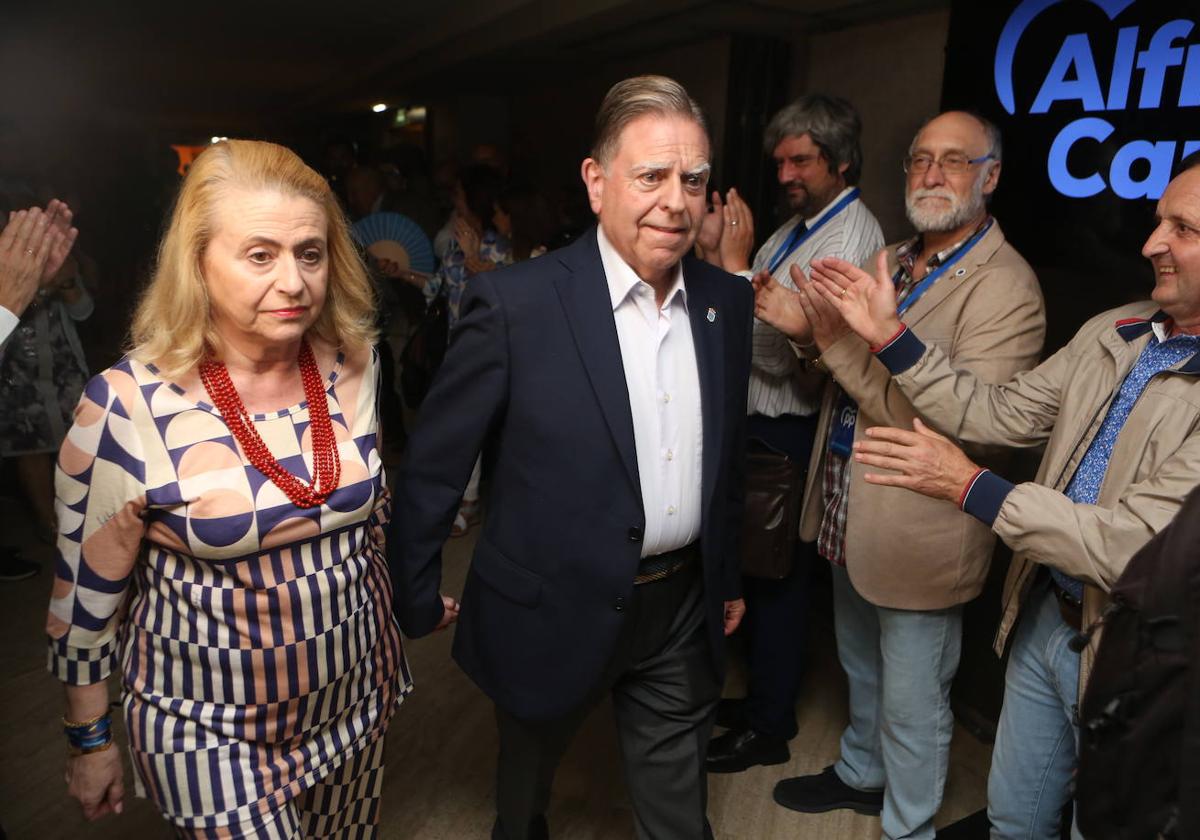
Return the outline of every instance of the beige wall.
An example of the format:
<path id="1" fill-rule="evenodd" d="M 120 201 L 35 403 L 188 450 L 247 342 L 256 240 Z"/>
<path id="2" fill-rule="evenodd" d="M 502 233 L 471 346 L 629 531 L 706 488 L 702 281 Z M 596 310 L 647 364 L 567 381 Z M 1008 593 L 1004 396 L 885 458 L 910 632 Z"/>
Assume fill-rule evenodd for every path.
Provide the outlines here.
<path id="1" fill-rule="evenodd" d="M 821 92 L 843 96 L 855 104 L 863 119 L 864 172 L 861 181 L 863 198 L 878 219 L 889 242 L 908 236 L 911 231 L 904 215 L 901 161 L 918 126 L 939 110 L 949 15 L 948 9 L 901 18 L 895 18 L 813 36 L 795 52 L 799 60 L 794 82 L 794 93 Z"/>

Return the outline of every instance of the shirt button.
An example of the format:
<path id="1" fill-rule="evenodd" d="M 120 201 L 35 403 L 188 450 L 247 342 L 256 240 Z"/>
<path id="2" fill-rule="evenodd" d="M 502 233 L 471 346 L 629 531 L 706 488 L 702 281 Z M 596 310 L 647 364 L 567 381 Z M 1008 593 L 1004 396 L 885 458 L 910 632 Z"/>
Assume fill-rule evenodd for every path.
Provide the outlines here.
<path id="1" fill-rule="evenodd" d="M 674 506 L 669 506 L 667 509 L 667 514 L 670 515 L 674 515 L 676 512 L 676 507 Z"/>
<path id="2" fill-rule="evenodd" d="M 673 460 L 673 450 L 668 449 L 666 453 L 666 460 L 670 461 Z"/>
<path id="3" fill-rule="evenodd" d="M 613 607 L 615 611 L 620 612 L 624 610 L 625 604 L 625 600 L 623 596 L 619 596 L 615 599 Z"/>
<path id="4" fill-rule="evenodd" d="M 664 393 L 663 398 L 663 402 L 668 404 L 671 400 L 671 395 L 668 393 Z"/>

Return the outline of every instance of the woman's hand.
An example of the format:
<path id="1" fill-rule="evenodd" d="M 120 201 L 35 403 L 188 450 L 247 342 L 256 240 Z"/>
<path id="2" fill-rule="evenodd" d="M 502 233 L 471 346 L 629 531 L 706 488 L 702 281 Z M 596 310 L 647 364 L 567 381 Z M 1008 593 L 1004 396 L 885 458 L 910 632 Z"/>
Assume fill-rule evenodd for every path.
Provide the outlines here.
<path id="1" fill-rule="evenodd" d="M 460 610 L 459 602 L 451 596 L 441 595 L 444 611 L 441 619 L 434 629 L 438 631 L 446 629 L 449 625 L 455 623 L 458 618 Z"/>
<path id="2" fill-rule="evenodd" d="M 103 751 L 69 757 L 65 776 L 69 795 L 80 802 L 85 819 L 95 820 L 110 813 L 120 814 L 123 809 L 124 788 L 123 783 L 123 768 L 119 750 L 115 743 Z"/>
<path id="3" fill-rule="evenodd" d="M 464 219 L 458 216 L 454 223 L 454 237 L 467 259 L 478 259 L 481 243 L 480 234 Z"/>

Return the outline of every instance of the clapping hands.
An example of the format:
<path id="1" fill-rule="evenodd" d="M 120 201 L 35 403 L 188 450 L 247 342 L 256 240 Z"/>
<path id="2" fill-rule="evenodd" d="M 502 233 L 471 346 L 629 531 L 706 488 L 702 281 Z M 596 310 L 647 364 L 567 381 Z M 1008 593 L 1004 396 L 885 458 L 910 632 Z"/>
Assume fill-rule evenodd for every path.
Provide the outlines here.
<path id="1" fill-rule="evenodd" d="M 72 212 L 65 203 L 56 199 L 49 202 L 45 210 L 36 207 L 10 213 L 7 224 L 0 234 L 0 305 L 19 315 L 29 304 L 40 288 L 50 286 L 62 268 L 78 235 L 78 230 L 71 226 Z"/>
<path id="2" fill-rule="evenodd" d="M 712 192 L 712 207 L 703 220 L 696 240 L 704 258 L 730 272 L 747 271 L 750 266 L 750 256 L 754 242 L 754 219 L 748 204 L 742 199 L 735 188 L 731 188 L 723 201 L 719 191 Z"/>
<path id="3" fill-rule="evenodd" d="M 888 270 L 886 252 L 880 251 L 876 261 L 876 272 L 874 276 L 846 261 L 830 257 L 815 260 L 811 267 L 810 297 L 818 295 L 844 320 L 848 327 L 873 346 L 882 346 L 900 331 L 901 325 L 897 312 L 896 291 Z"/>

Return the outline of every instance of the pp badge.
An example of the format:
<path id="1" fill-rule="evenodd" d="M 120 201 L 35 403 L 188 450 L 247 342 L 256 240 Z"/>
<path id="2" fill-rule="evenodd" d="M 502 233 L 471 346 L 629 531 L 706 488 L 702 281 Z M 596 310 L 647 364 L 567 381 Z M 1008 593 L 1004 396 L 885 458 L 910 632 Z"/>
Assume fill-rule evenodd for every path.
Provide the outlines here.
<path id="1" fill-rule="evenodd" d="M 709 323 L 714 323 L 717 317 L 717 313 L 714 307 L 708 307 L 706 318 Z"/>
<path id="2" fill-rule="evenodd" d="M 829 434 L 828 447 L 834 453 L 846 459 L 851 457 L 858 411 L 858 406 L 850 397 L 843 392 L 836 403 Z"/>

